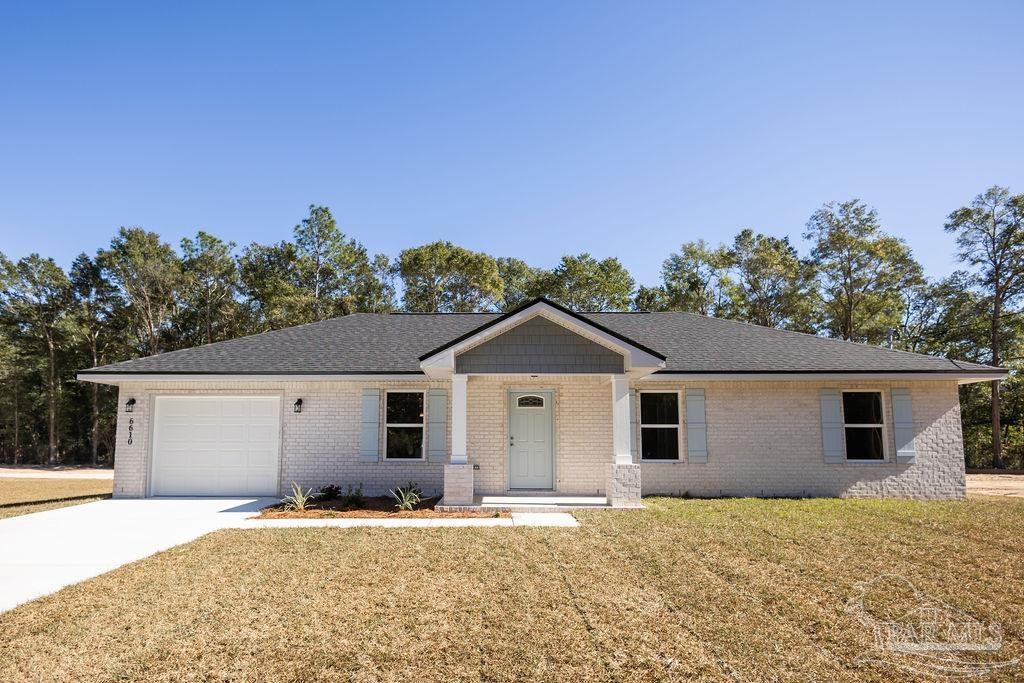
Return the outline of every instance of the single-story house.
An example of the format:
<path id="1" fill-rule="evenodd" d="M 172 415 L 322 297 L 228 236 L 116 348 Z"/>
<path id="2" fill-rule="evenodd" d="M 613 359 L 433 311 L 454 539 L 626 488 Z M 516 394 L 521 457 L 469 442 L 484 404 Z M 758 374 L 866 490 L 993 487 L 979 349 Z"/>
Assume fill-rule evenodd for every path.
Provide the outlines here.
<path id="1" fill-rule="evenodd" d="M 635 506 L 642 494 L 688 494 L 696 496 L 900 496 L 919 498 L 961 498 L 966 493 L 958 385 L 1006 378 L 1006 370 L 686 313 L 578 313 L 541 298 L 504 314 L 357 314 L 81 371 L 79 379 L 119 386 L 114 494 L 123 497 L 206 495 L 279 495 L 296 482 L 305 487 L 360 485 L 371 496 L 413 480 L 426 492 L 443 493 L 446 505 L 469 505 L 475 496 L 525 494 L 605 496 L 615 506 Z"/>

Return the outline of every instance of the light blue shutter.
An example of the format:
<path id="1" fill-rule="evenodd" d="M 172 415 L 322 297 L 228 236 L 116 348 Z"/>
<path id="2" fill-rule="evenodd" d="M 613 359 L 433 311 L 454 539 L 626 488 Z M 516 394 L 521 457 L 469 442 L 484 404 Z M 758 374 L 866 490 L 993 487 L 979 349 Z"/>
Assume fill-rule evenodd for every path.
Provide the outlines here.
<path id="1" fill-rule="evenodd" d="M 630 426 L 630 431 L 629 435 L 630 441 L 630 450 L 632 458 L 634 462 L 638 460 L 637 454 L 638 446 L 637 411 L 637 392 L 631 389 L 628 394 L 629 400 Z"/>
<path id="2" fill-rule="evenodd" d="M 705 413 L 705 389 L 687 389 L 685 393 L 686 409 L 686 425 L 688 462 L 699 464 L 707 463 L 708 459 L 707 442 L 707 431 Z"/>
<path id="3" fill-rule="evenodd" d="M 447 392 L 442 389 L 430 389 L 428 395 L 428 404 L 427 408 L 428 424 L 427 444 L 428 448 L 428 462 L 447 462 L 447 445 L 446 438 L 447 416 Z"/>
<path id="4" fill-rule="evenodd" d="M 911 393 L 909 389 L 891 389 L 892 408 L 896 449 L 896 462 L 900 464 L 913 464 L 916 460 L 916 456 L 914 440 L 914 430 L 912 410 Z"/>
<path id="5" fill-rule="evenodd" d="M 380 389 L 363 389 L 361 405 L 361 424 L 359 461 L 364 462 L 375 462 L 379 460 Z"/>
<path id="6" fill-rule="evenodd" d="M 836 389 L 820 389 L 821 421 L 824 455 L 825 463 L 842 463 L 845 459 L 843 440 L 843 431 L 841 405 L 841 392 Z"/>

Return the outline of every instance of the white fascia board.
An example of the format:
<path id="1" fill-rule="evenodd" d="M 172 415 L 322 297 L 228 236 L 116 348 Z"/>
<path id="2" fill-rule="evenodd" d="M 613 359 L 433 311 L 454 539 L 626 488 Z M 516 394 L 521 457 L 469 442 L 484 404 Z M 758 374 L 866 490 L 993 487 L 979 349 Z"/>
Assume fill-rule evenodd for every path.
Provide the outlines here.
<path id="1" fill-rule="evenodd" d="M 665 367 L 665 361 L 596 327 L 578 319 L 544 302 L 539 302 L 507 318 L 500 323 L 481 331 L 438 353 L 423 360 L 420 365 L 424 372 L 431 376 L 446 376 L 454 371 L 455 357 L 458 353 L 483 343 L 534 317 L 540 315 L 583 336 L 610 348 L 624 356 L 626 371 L 638 377 Z"/>
<path id="2" fill-rule="evenodd" d="M 430 378 L 422 374 L 259 374 L 180 374 L 174 373 L 156 374 L 106 373 L 81 373 L 76 376 L 79 381 L 84 381 L 105 384 L 118 384 L 132 382 L 302 382 L 386 381 L 397 382 L 424 381 Z"/>
<path id="3" fill-rule="evenodd" d="M 910 373 L 878 372 L 876 373 L 734 373 L 680 373 L 676 374 L 656 373 L 642 378 L 647 382 L 686 381 L 690 382 L 717 381 L 844 381 L 858 380 L 869 381 L 875 380 L 898 381 L 956 381 L 960 384 L 966 384 L 1006 379 L 1009 373 L 930 373 L 926 372 Z"/>

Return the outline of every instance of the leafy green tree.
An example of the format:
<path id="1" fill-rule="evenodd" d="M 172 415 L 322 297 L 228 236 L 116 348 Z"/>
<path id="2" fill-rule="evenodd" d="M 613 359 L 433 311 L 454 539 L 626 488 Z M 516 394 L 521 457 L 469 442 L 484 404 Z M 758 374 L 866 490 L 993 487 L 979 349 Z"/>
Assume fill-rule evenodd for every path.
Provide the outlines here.
<path id="1" fill-rule="evenodd" d="M 404 249 L 400 252 L 395 269 L 404 287 L 404 310 L 418 312 L 467 312 L 495 310 L 503 295 L 503 285 L 496 260 L 487 254 L 474 252 L 446 241 L 439 241 L 418 247 Z"/>
<path id="2" fill-rule="evenodd" d="M 244 250 L 238 261 L 243 294 L 252 318 L 251 329 L 255 331 L 271 330 L 309 322 L 308 293 L 296 276 L 297 248 L 292 242 L 283 241 L 273 245 L 252 244 Z"/>
<path id="3" fill-rule="evenodd" d="M 644 286 L 640 286 L 635 293 L 631 305 L 631 309 L 635 311 L 644 312 L 655 312 L 668 311 L 672 309 L 672 303 L 670 295 L 663 286 L 652 287 Z"/>
<path id="4" fill-rule="evenodd" d="M 995 186 L 974 198 L 970 205 L 957 209 L 950 214 L 945 225 L 945 230 L 956 235 L 959 259 L 972 268 L 972 284 L 979 288 L 986 300 L 989 320 L 989 363 L 999 366 L 1003 361 L 1002 354 L 1005 341 L 1004 328 L 1004 315 L 1009 306 L 1019 301 L 1024 288 L 1024 194 L 1011 195 L 1007 188 Z M 1003 468 L 1000 393 L 1000 381 L 992 381 L 991 386 L 991 430 L 993 463 L 996 468 Z"/>
<path id="5" fill-rule="evenodd" d="M 238 265 L 232 254 L 236 244 L 232 242 L 225 242 L 205 231 L 198 231 L 194 239 L 186 238 L 181 240 L 182 260 L 184 275 L 183 305 L 179 309 L 179 336 L 190 345 L 213 342 L 238 336 L 239 306 L 237 298 L 240 287 Z"/>
<path id="6" fill-rule="evenodd" d="M 375 254 L 370 261 L 361 263 L 357 270 L 353 292 L 354 307 L 356 312 L 379 313 L 387 313 L 395 310 L 395 299 L 394 270 L 386 254 Z"/>
<path id="7" fill-rule="evenodd" d="M 539 296 L 538 284 L 544 277 L 546 273 L 541 269 L 532 267 L 520 259 L 508 257 L 500 257 L 496 259 L 499 273 L 503 284 L 503 293 L 500 308 L 504 311 L 511 310 L 534 298 Z"/>
<path id="8" fill-rule="evenodd" d="M 830 202 L 814 213 L 808 223 L 804 237 L 813 244 L 811 256 L 817 275 L 817 291 L 820 298 L 824 330 L 836 337 L 873 343 L 887 342 L 891 329 L 897 328 L 903 316 L 903 291 L 922 282 L 921 268 L 903 241 L 882 231 L 876 212 L 857 199 L 839 203 Z"/>
<path id="9" fill-rule="evenodd" d="M 779 238 L 756 233 L 746 228 L 737 235 L 727 257 L 717 257 L 717 263 L 730 265 L 732 275 L 726 288 L 729 301 L 730 317 L 769 327 L 806 328 L 809 315 L 808 293 L 812 279 L 812 267 L 801 260 L 787 238 Z"/>
<path id="10" fill-rule="evenodd" d="M 72 337 L 81 347 L 81 355 L 92 368 L 125 356 L 118 323 L 123 316 L 122 301 L 115 286 L 108 280 L 100 264 L 83 252 L 73 262 L 70 273 L 70 282 L 73 295 L 71 325 Z M 113 393 L 109 388 L 96 383 L 89 383 L 90 428 L 89 435 L 91 463 L 94 467 L 98 464 L 103 416 L 101 409 L 101 395 L 109 401 Z"/>
<path id="11" fill-rule="evenodd" d="M 157 355 L 163 348 L 186 281 L 181 260 L 171 247 L 161 241 L 158 235 L 138 227 L 122 228 L 107 249 L 100 251 L 97 258 L 104 272 L 117 287 L 129 306 L 128 321 L 139 342 L 141 351 Z"/>
<path id="12" fill-rule="evenodd" d="M 723 315 L 726 311 L 730 286 L 729 269 L 732 265 L 729 251 L 724 246 L 712 247 L 702 240 L 682 244 L 679 253 L 671 254 L 662 266 L 663 287 L 668 296 L 670 309 L 698 313 L 702 315 Z"/>
<path id="13" fill-rule="evenodd" d="M 45 259 L 37 254 L 32 254 L 16 262 L 3 293 L 5 325 L 21 343 L 39 353 L 45 360 L 46 419 L 48 436 L 47 454 L 49 465 L 59 462 L 58 441 L 58 409 L 60 388 L 58 364 L 58 351 L 67 339 L 67 316 L 71 298 L 71 284 L 63 270 L 51 259 Z"/>
<path id="14" fill-rule="evenodd" d="M 598 260 L 588 253 L 576 255 L 565 255 L 553 270 L 541 276 L 537 282 L 537 291 L 542 294 L 574 311 L 619 311 L 628 310 L 635 281 L 618 259 L 613 257 Z"/>

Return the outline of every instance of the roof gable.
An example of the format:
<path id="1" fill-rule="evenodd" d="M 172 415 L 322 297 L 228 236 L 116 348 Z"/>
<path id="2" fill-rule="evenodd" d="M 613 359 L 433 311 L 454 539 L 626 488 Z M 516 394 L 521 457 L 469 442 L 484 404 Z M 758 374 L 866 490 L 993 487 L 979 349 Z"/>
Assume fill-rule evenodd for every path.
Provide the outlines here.
<path id="1" fill-rule="evenodd" d="M 624 373 L 624 358 L 622 353 L 587 338 L 538 314 L 517 325 L 456 354 L 455 359 L 455 373 L 503 373 L 620 374 Z"/>
<path id="2" fill-rule="evenodd" d="M 456 356 L 508 331 L 534 318 L 543 317 L 553 324 L 560 326 L 598 345 L 609 349 L 621 355 L 623 359 L 621 372 L 636 377 L 642 377 L 665 367 L 665 356 L 580 314 L 576 313 L 540 297 L 516 309 L 487 322 L 420 357 L 420 367 L 427 376 L 439 378 L 448 376 L 456 371 Z"/>

